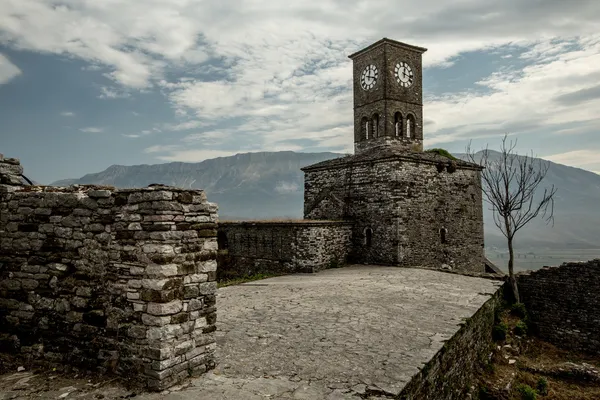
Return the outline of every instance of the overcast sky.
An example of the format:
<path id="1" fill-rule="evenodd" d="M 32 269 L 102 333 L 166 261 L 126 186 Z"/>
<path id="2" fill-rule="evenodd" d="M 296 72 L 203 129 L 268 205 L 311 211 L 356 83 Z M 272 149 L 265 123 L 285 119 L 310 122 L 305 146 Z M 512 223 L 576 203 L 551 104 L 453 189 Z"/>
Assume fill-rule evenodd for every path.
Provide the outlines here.
<path id="1" fill-rule="evenodd" d="M 113 164 L 130 165 L 181 161 L 192 162 L 241 152 L 290 150 L 351 152 L 353 147 L 352 70 L 348 55 L 384 37 L 428 48 L 424 55 L 425 147 L 442 147 L 454 152 L 463 152 L 470 138 L 476 150 L 487 145 L 496 149 L 504 132 L 517 138 L 521 154 L 532 150 L 540 157 L 600 173 L 600 1 L 596 0 L 370 0 L 366 1 L 338 0 L 265 1 L 257 0 L 0 0 L 0 154 L 21 159 L 27 176 L 42 183 L 101 171 Z"/>

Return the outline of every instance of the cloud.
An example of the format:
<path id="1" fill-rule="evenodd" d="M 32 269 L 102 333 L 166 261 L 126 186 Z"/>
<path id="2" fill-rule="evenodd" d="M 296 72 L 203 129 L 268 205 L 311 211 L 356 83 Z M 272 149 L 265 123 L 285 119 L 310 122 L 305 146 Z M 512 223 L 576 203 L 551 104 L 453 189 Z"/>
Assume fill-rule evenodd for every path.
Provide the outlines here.
<path id="1" fill-rule="evenodd" d="M 300 188 L 298 184 L 294 182 L 290 182 L 280 181 L 282 182 L 278 182 L 274 190 L 276 192 L 280 194 L 286 194 L 299 192 Z"/>
<path id="2" fill-rule="evenodd" d="M 131 96 L 130 93 L 120 90 L 114 88 L 104 87 L 106 86 L 100 88 L 101 92 L 98 98 L 105 99 L 109 99 L 126 98 Z"/>
<path id="3" fill-rule="evenodd" d="M 568 104 L 576 105 L 587 101 L 600 99 L 600 85 L 596 86 L 582 89 L 572 92 L 564 94 L 557 96 L 554 100 L 559 103 L 563 105 L 570 105 Z"/>
<path id="4" fill-rule="evenodd" d="M 156 157 L 161 160 L 168 161 L 193 162 L 199 162 L 210 158 L 230 156 L 239 153 L 239 151 L 227 151 L 208 149 L 204 150 L 200 149 L 194 150 L 185 149 L 184 147 L 176 145 L 156 145 L 145 148 L 143 152 L 152 154 L 161 153 L 161 155 L 157 155 Z"/>
<path id="5" fill-rule="evenodd" d="M 576 150 L 542 157 L 544 159 L 558 163 L 572 165 L 583 166 L 596 165 L 600 165 L 600 150 Z"/>
<path id="6" fill-rule="evenodd" d="M 138 133 L 134 134 L 123 134 L 122 136 L 130 138 L 137 138 L 142 137 L 156 133 L 158 133 L 162 132 L 161 129 L 154 127 L 155 128 L 147 129 L 143 130 Z"/>
<path id="7" fill-rule="evenodd" d="M 427 146 L 452 141 L 501 135 L 506 132 L 517 133 L 527 133 L 543 127 L 549 131 L 567 130 L 571 133 L 597 131 L 600 127 L 600 120 L 595 112 L 600 106 L 597 85 L 599 74 L 594 66 L 600 63 L 600 36 L 561 40 L 553 39 L 536 43 L 525 52 L 522 58 L 527 60 L 526 66 L 520 69 L 501 70 L 476 83 L 489 90 L 485 93 L 461 92 L 430 98 L 423 111 L 434 123 L 429 126 L 425 136 Z M 553 46 L 563 49 L 558 54 Z M 583 100 L 587 101 L 584 107 L 580 104 Z"/>
<path id="8" fill-rule="evenodd" d="M 86 128 L 82 128 L 78 129 L 82 132 L 89 133 L 100 133 L 104 131 L 104 128 L 98 127 L 87 127 Z"/>
<path id="9" fill-rule="evenodd" d="M 22 73 L 20 69 L 15 65 L 11 63 L 7 57 L 0 53 L 0 85 L 4 84 L 10 81 L 14 78 Z"/>
<path id="10" fill-rule="evenodd" d="M 597 22 L 600 18 L 600 1 L 580 0 L 575 8 L 570 2 L 554 0 L 537 1 L 507 0 L 500 2 L 477 0 L 449 1 L 421 0 L 417 8 L 410 0 L 309 0 L 291 3 L 225 0 L 217 2 L 152 0 L 125 1 L 63 0 L 57 3 L 40 0 L 10 0 L 4 3 L 0 24 L 0 43 L 14 48 L 79 58 L 113 82 L 101 88 L 100 97 L 110 99 L 126 97 L 137 91 L 155 89 L 164 95 L 180 122 L 160 127 L 169 132 L 196 130 L 172 147 L 160 147 L 151 153 L 162 159 L 194 160 L 231 149 L 299 149 L 298 141 L 310 143 L 312 149 L 352 149 L 352 67 L 347 55 L 385 36 L 430 48 L 424 55 L 425 68 L 452 66 L 464 52 L 510 50 L 498 58 L 523 65 L 521 69 L 503 68 L 471 84 L 481 90 L 437 94 L 426 101 L 426 145 L 503 134 L 508 131 L 527 133 L 539 128 L 575 130 L 567 125 L 587 126 L 592 130 L 600 127 L 593 111 L 600 107 L 596 93 L 600 48 Z M 132 138 L 146 135 L 142 132 L 125 135 Z M 409 8 L 410 14 L 392 12 Z M 575 103 L 586 100 L 585 107 Z"/>
<path id="11" fill-rule="evenodd" d="M 66 112 L 61 112 L 60 115 L 64 117 L 74 117 L 75 115 L 75 113 L 70 111 L 64 111 Z"/>

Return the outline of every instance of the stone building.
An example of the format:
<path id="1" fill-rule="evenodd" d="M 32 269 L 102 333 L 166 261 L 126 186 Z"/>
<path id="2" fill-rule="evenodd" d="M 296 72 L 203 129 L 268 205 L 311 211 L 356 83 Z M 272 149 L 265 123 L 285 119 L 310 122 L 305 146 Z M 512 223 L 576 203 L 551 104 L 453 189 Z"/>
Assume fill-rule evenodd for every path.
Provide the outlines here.
<path id="1" fill-rule="evenodd" d="M 432 268 L 449 268 L 464 272 L 485 272 L 482 197 L 480 186 L 480 166 L 459 160 L 454 160 L 423 150 L 422 54 L 427 50 L 385 38 L 349 56 L 353 60 L 354 126 L 355 154 L 305 167 L 304 221 L 289 222 L 284 225 L 255 221 L 250 224 L 221 223 L 219 229 L 221 236 L 239 262 L 254 271 L 279 269 L 295 272 L 320 269 L 332 262 L 325 254 L 343 254 L 343 259 L 333 260 L 334 265 L 348 261 L 354 262 Z M 298 238 L 305 239 L 313 231 L 300 227 L 308 221 L 345 221 L 343 225 L 326 226 L 330 235 L 334 229 L 351 230 L 350 240 L 310 240 L 318 249 L 309 253 L 303 251 L 300 258 L 288 253 L 299 249 Z M 302 270 L 286 259 L 302 259 Z M 277 246 L 279 242 L 291 244 L 285 248 Z M 272 256 L 283 253 L 288 258 Z M 300 229 L 305 236 L 297 236 Z M 281 237 L 294 239 L 281 241 Z M 263 254 L 268 247 L 268 255 Z"/>
<path id="2" fill-rule="evenodd" d="M 326 161 L 303 168 L 305 175 L 304 218 L 309 219 L 348 220 L 353 221 L 352 247 L 349 254 L 352 261 L 359 262 L 440 268 L 447 266 L 463 271 L 480 272 L 484 270 L 482 193 L 479 184 L 481 166 L 457 160 L 451 160 L 434 153 L 423 152 L 422 54 L 427 50 L 385 38 L 349 56 L 353 60 L 354 122 L 355 155 Z"/>

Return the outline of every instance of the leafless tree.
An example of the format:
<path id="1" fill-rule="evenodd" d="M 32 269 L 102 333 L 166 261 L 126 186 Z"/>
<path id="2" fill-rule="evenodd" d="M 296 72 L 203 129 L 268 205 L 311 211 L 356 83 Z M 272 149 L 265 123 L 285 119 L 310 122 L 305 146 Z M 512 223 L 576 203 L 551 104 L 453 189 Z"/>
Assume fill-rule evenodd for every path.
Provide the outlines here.
<path id="1" fill-rule="evenodd" d="M 545 177 L 549 167 L 548 163 L 530 156 L 520 156 L 515 152 L 516 140 L 507 144 L 507 134 L 502 141 L 501 151 L 499 157 L 491 157 L 488 148 L 476 153 L 472 152 L 470 142 L 466 150 L 467 160 L 484 167 L 481 173 L 481 189 L 484 195 L 484 200 L 492 207 L 494 223 L 507 239 L 509 254 L 508 268 L 509 272 L 509 280 L 516 302 L 521 302 L 514 273 L 514 242 L 515 234 L 530 221 L 540 215 L 544 218 L 547 224 L 554 221 L 554 196 L 556 192 L 554 185 L 549 189 L 545 187 L 543 195 L 536 195 L 536 190 Z"/>

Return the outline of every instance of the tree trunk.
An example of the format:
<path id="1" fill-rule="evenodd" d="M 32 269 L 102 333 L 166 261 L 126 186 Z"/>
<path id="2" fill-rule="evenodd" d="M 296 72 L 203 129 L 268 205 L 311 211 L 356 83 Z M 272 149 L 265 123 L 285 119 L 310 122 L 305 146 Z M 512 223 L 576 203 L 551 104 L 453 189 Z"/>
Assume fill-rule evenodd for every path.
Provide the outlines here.
<path id="1" fill-rule="evenodd" d="M 514 275 L 514 254 L 512 238 L 508 238 L 509 259 L 508 264 L 509 276 L 509 280 L 513 293 L 516 303 L 520 303 L 520 298 L 518 290 L 517 283 L 516 279 Z"/>

